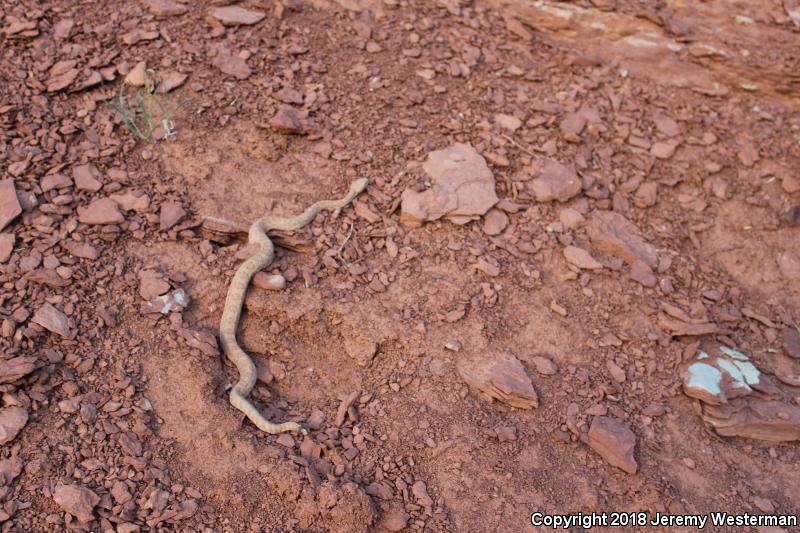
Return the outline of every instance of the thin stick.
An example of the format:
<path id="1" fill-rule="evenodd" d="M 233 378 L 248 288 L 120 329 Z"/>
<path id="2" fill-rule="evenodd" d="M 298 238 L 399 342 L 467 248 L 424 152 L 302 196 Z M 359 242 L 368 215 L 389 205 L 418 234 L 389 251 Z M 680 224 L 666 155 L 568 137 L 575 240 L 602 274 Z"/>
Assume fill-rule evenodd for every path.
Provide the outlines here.
<path id="1" fill-rule="evenodd" d="M 538 155 L 520 144 L 514 139 L 508 135 L 502 134 L 501 136 L 510 142 L 515 146 L 527 154 L 533 157 L 538 157 Z"/>
<path id="2" fill-rule="evenodd" d="M 346 245 L 349 241 L 352 236 L 354 227 L 353 223 L 352 222 L 348 233 L 345 239 L 339 249 L 337 253 L 338 258 L 343 261 L 346 263 L 346 262 L 342 256 L 342 253 Z"/>

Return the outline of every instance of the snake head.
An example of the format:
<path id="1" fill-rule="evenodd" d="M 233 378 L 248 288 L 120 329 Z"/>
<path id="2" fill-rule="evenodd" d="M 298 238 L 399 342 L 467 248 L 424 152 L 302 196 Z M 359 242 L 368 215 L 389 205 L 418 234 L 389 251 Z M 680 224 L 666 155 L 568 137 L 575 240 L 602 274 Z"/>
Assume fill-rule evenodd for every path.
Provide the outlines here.
<path id="1" fill-rule="evenodd" d="M 366 178 L 361 178 L 351 183 L 351 191 L 357 194 L 363 191 L 367 186 L 370 181 Z"/>

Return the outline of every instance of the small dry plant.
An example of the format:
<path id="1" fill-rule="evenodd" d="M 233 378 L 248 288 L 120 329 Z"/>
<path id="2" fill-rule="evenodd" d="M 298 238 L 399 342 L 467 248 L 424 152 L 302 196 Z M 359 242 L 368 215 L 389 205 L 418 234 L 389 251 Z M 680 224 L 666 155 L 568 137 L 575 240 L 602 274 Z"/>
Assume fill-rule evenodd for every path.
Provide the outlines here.
<path id="1" fill-rule="evenodd" d="M 115 99 L 105 101 L 111 108 L 115 110 L 128 130 L 139 139 L 146 142 L 152 142 L 173 136 L 176 132 L 172 119 L 185 101 L 175 103 L 170 95 L 165 91 L 161 90 L 162 85 L 157 82 L 154 71 L 148 69 L 143 87 L 133 86 L 126 82 L 122 83 Z"/>

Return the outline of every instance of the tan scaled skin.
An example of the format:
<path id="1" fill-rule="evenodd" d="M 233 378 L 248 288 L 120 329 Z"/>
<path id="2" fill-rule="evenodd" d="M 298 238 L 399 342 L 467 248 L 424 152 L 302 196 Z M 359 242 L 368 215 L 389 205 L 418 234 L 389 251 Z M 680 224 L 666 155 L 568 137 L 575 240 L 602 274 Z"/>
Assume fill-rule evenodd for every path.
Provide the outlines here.
<path id="1" fill-rule="evenodd" d="M 268 421 L 256 408 L 248 398 L 257 378 L 257 370 L 251 358 L 239 346 L 236 339 L 236 332 L 247 288 L 253 275 L 269 265 L 274 257 L 274 247 L 266 232 L 272 229 L 291 231 L 299 229 L 311 222 L 320 211 L 341 209 L 347 205 L 366 188 L 368 181 L 365 177 L 352 183 L 346 196 L 338 200 L 325 200 L 317 202 L 300 215 L 293 217 L 279 217 L 265 216 L 254 222 L 249 229 L 249 244 L 259 244 L 260 250 L 242 263 L 236 272 L 229 287 L 220 324 L 220 338 L 223 349 L 227 357 L 238 369 L 240 376 L 238 383 L 231 390 L 230 401 L 233 406 L 242 412 L 262 431 L 272 434 L 287 432 L 307 432 L 299 424 L 292 422 L 277 424 Z"/>

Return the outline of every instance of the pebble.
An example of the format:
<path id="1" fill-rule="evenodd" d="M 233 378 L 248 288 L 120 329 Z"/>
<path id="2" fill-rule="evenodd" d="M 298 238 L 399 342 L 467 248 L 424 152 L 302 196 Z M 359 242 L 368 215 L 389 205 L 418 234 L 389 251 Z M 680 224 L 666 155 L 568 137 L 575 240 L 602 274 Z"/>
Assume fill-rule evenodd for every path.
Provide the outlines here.
<path id="1" fill-rule="evenodd" d="M 21 430 L 24 428 L 28 421 L 28 409 L 18 406 L 11 406 L 0 409 L 0 445 L 4 445 L 14 440 Z"/>
<path id="2" fill-rule="evenodd" d="M 582 186 L 581 181 L 573 167 L 565 165 L 557 161 L 547 159 L 537 178 L 530 182 L 528 182 L 537 202 L 549 202 L 554 200 L 565 202 L 581 193 Z"/>
<path id="3" fill-rule="evenodd" d="M 136 64 L 128 73 L 125 78 L 125 83 L 134 87 L 144 87 L 147 82 L 147 72 L 146 62 L 143 61 Z"/>
<path id="4" fill-rule="evenodd" d="M 513 442 L 517 440 L 517 431 L 516 427 L 510 426 L 502 426 L 495 429 L 495 433 L 500 443 L 501 442 Z"/>
<path id="5" fill-rule="evenodd" d="M 509 354 L 501 353 L 496 355 L 484 354 L 478 356 L 459 358 L 457 365 L 459 374 L 469 386 L 483 393 L 488 396 L 520 409 L 531 409 L 539 406 L 538 396 L 523 366 L 517 358 Z"/>
<path id="6" fill-rule="evenodd" d="M 540 374 L 549 376 L 551 375 L 555 375 L 558 371 L 557 365 L 550 359 L 546 357 L 542 356 L 534 356 L 531 360 L 536 370 Z"/>
<path id="7" fill-rule="evenodd" d="M 387 531 L 398 532 L 403 530 L 406 528 L 411 517 L 405 510 L 401 504 L 397 502 L 389 502 L 386 506 L 382 506 L 382 511 L 381 516 L 380 527 Z"/>
<path id="8" fill-rule="evenodd" d="M 96 260 L 99 256 L 98 249 L 86 242 L 78 242 L 69 240 L 62 243 L 62 245 L 72 256 L 92 260 Z"/>
<path id="9" fill-rule="evenodd" d="M 2 233 L 0 236 L 0 263 L 4 263 L 7 262 L 11 255 L 15 244 L 15 237 L 13 233 Z"/>
<path id="10" fill-rule="evenodd" d="M 796 359 L 800 359 L 800 332 L 796 326 L 790 326 L 783 329 L 782 338 L 783 347 L 787 355 Z"/>
<path id="11" fill-rule="evenodd" d="M 119 210 L 117 204 L 109 198 L 100 198 L 92 202 L 87 206 L 78 207 L 78 218 L 79 222 L 90 225 L 120 224 L 125 220 L 124 216 Z"/>
<path id="12" fill-rule="evenodd" d="M 673 142 L 655 142 L 650 149 L 650 154 L 659 159 L 667 159 L 671 158 L 674 154 L 677 148 L 678 144 Z"/>
<path id="13" fill-rule="evenodd" d="M 124 211 L 134 211 L 142 213 L 148 211 L 150 204 L 150 199 L 148 195 L 140 191 L 129 190 L 123 193 L 110 194 L 109 198 L 119 205 Z"/>
<path id="14" fill-rule="evenodd" d="M 8 486 L 21 474 L 24 464 L 23 462 L 18 456 L 13 456 L 9 458 L 0 460 L 0 486 Z"/>
<path id="15" fill-rule="evenodd" d="M 72 186 L 72 180 L 67 176 L 60 173 L 56 173 L 45 176 L 41 179 L 40 185 L 43 192 L 49 192 L 50 190 L 66 188 Z"/>
<path id="16" fill-rule="evenodd" d="M 345 337 L 344 342 L 344 347 L 347 354 L 360 366 L 368 366 L 376 355 L 378 348 L 378 344 L 372 339 L 359 334 Z"/>
<path id="17" fill-rule="evenodd" d="M 593 449 L 608 463 L 621 469 L 630 474 L 636 474 L 638 467 L 633 454 L 636 443 L 636 437 L 626 424 L 617 418 L 605 416 L 595 416 L 592 421 L 588 434 L 588 444 Z"/>
<path id="18" fill-rule="evenodd" d="M 584 249 L 574 246 L 568 246 L 563 249 L 563 254 L 565 258 L 569 263 L 578 268 L 595 270 L 602 269 L 603 265 L 596 260 Z"/>
<path id="19" fill-rule="evenodd" d="M 515 116 L 506 114 L 496 114 L 494 117 L 495 123 L 503 129 L 513 132 L 520 128 L 522 125 L 522 121 Z"/>
<path id="20" fill-rule="evenodd" d="M 276 439 L 276 443 L 282 446 L 289 448 L 294 448 L 295 442 L 293 437 L 287 433 L 283 433 Z"/>
<path id="21" fill-rule="evenodd" d="M 574 230 L 583 225 L 585 221 L 585 217 L 578 211 L 572 208 L 565 208 L 559 211 L 559 220 L 566 228 Z"/>
<path id="22" fill-rule="evenodd" d="M 645 241 L 636 225 L 631 222 L 619 213 L 610 211 L 595 211 L 590 214 L 588 223 L 586 227 L 587 233 L 595 248 L 600 251 L 619 258 L 630 264 L 640 259 L 651 267 L 656 267 L 658 263 L 658 256 L 655 248 Z"/>
<path id="23" fill-rule="evenodd" d="M 168 231 L 187 215 L 187 213 L 180 204 L 170 201 L 166 201 L 161 204 L 159 217 L 160 229 L 162 231 Z"/>
<path id="24" fill-rule="evenodd" d="M 269 127 L 274 131 L 278 133 L 299 135 L 305 133 L 304 121 L 299 112 L 294 107 L 286 105 L 281 105 L 273 117 L 269 120 Z"/>
<path id="25" fill-rule="evenodd" d="M 657 283 L 657 279 L 651 267 L 645 262 L 637 259 L 631 264 L 630 275 L 631 279 L 646 287 L 655 287 Z"/>
<path id="26" fill-rule="evenodd" d="M 157 88 L 157 93 L 168 93 L 178 88 L 184 84 L 188 78 L 188 75 L 180 72 L 171 71 L 166 73 L 162 76 Z"/>
<path id="27" fill-rule="evenodd" d="M 73 29 L 75 25 L 75 21 L 72 19 L 62 19 L 53 25 L 53 38 L 56 40 L 67 40 L 71 37 Z"/>
<path id="28" fill-rule="evenodd" d="M 15 188 L 13 179 L 0 180 L 0 231 L 6 228 L 7 225 L 22 212 L 22 208 L 19 202 Z"/>
<path id="29" fill-rule="evenodd" d="M 285 289 L 287 282 L 283 275 L 273 275 L 262 272 L 257 272 L 253 277 L 252 282 L 254 286 L 264 290 L 278 291 Z"/>
<path id="30" fill-rule="evenodd" d="M 433 505 L 433 501 L 428 494 L 426 484 L 422 481 L 418 481 L 413 484 L 411 489 L 413 494 L 415 498 L 418 503 L 425 507 L 430 507 Z"/>
<path id="31" fill-rule="evenodd" d="M 213 60 L 213 65 L 219 69 L 223 73 L 239 80 L 247 79 L 252 74 L 252 70 L 247 64 L 245 59 L 239 55 L 233 55 L 226 47 L 220 47 L 217 51 L 217 53 Z"/>
<path id="32" fill-rule="evenodd" d="M 8 359 L 0 360 L 0 383 L 12 383 L 32 372 L 36 367 L 37 357 L 26 357 L 15 357 Z"/>
<path id="33" fill-rule="evenodd" d="M 57 334 L 65 338 L 69 338 L 71 334 L 67 317 L 64 313 L 59 310 L 49 303 L 45 302 L 33 315 L 32 321 L 38 324 L 47 330 Z"/>
<path id="34" fill-rule="evenodd" d="M 171 287 L 167 281 L 161 277 L 149 276 L 143 276 L 140 281 L 139 293 L 146 301 L 162 295 L 169 291 Z"/>
<path id="35" fill-rule="evenodd" d="M 509 225 L 509 219 L 505 212 L 498 209 L 492 208 L 484 216 L 483 232 L 488 235 L 492 236 L 499 235 Z"/>
<path id="36" fill-rule="evenodd" d="M 400 222 L 407 226 L 418 227 L 424 223 L 444 218 L 459 223 L 463 223 L 485 214 L 499 201 L 495 191 L 495 179 L 484 158 L 471 145 L 456 143 L 443 150 L 430 152 L 422 168 L 431 182 L 431 187 L 422 193 L 408 187 L 402 194 Z"/>
<path id="37" fill-rule="evenodd" d="M 77 485 L 67 484 L 62 484 L 56 486 L 53 492 L 53 498 L 57 505 L 64 511 L 76 517 L 80 522 L 85 523 L 89 522 L 94 519 L 94 509 L 100 502 L 100 497 L 88 488 Z"/>
<path id="38" fill-rule="evenodd" d="M 609 374 L 616 382 L 622 383 L 626 381 L 626 374 L 624 370 L 612 360 L 608 360 L 606 364 Z"/>
<path id="39" fill-rule="evenodd" d="M 157 16 L 162 17 L 180 15 L 185 13 L 189 10 L 187 7 L 172 0 L 143 0 L 144 4 L 151 13 Z"/>
<path id="40" fill-rule="evenodd" d="M 266 14 L 260 11 L 249 10 L 235 5 L 216 7 L 211 12 L 212 16 L 226 26 L 249 25 L 253 25 L 263 20 Z"/>
<path id="41" fill-rule="evenodd" d="M 66 60 L 55 63 L 48 72 L 48 77 L 45 83 L 47 91 L 51 93 L 63 90 L 70 86 L 76 79 L 80 73 L 79 69 L 74 68 L 78 63 L 74 60 Z"/>

